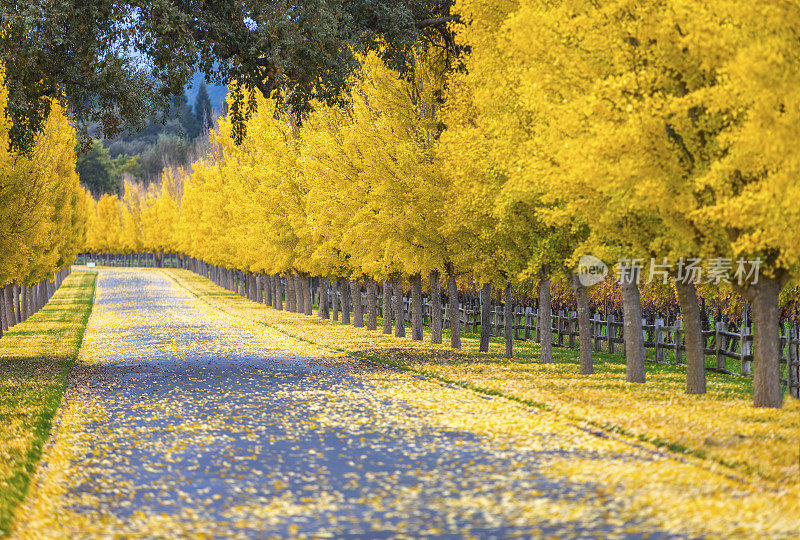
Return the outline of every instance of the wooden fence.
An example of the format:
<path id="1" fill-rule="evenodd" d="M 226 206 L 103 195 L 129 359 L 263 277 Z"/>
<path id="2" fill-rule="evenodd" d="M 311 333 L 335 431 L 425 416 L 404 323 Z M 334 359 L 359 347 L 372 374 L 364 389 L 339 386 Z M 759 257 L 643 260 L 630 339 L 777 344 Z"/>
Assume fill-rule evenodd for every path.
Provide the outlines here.
<path id="1" fill-rule="evenodd" d="M 753 338 L 752 324 L 743 324 L 737 329 L 729 329 L 723 320 L 711 322 L 712 329 L 702 332 L 705 354 L 714 358 L 715 364 L 709 370 L 732 375 L 752 376 Z M 645 349 L 651 351 L 648 361 L 683 365 L 685 345 L 681 319 L 668 321 L 656 317 L 652 325 L 642 318 Z M 798 327 L 792 324 L 784 324 L 780 330 L 782 356 L 780 363 L 782 387 L 792 396 L 797 398 L 800 391 L 800 342 Z M 595 311 L 590 318 L 590 327 L 594 352 L 624 353 L 625 344 L 622 318 L 617 319 L 614 314 L 603 315 L 601 311 Z M 553 309 L 551 317 L 552 323 L 551 333 L 554 346 L 576 348 L 579 335 L 577 313 L 573 311 Z M 540 337 L 536 309 L 516 306 L 512 309 L 514 340 L 538 341 Z M 479 333 L 481 324 L 481 307 L 479 298 L 459 303 L 459 318 L 463 333 Z M 491 336 L 502 337 L 504 330 L 504 310 L 502 305 L 493 300 L 491 306 Z M 431 319 L 431 304 L 427 295 L 423 299 L 423 324 L 429 327 Z M 450 314 L 447 302 L 443 302 L 443 328 L 450 329 Z M 404 297 L 406 322 L 411 322 L 411 298 Z M 382 316 L 382 290 L 378 294 L 378 315 Z M 362 300 L 366 305 L 366 294 Z"/>

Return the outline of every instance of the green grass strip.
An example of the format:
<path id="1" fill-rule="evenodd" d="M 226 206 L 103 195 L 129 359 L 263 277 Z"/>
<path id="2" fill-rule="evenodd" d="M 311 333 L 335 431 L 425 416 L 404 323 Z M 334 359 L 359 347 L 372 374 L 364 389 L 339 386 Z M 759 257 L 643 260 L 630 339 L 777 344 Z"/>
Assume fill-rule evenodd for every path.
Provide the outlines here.
<path id="1" fill-rule="evenodd" d="M 79 354 L 84 334 L 93 306 L 97 274 L 93 272 L 75 272 L 69 276 L 44 308 L 24 322 L 15 326 L 0 339 L 0 425 L 4 426 L 0 434 L 0 538 L 10 534 L 15 510 L 24 499 L 41 458 L 44 445 L 49 438 L 54 418 L 64 395 L 70 372 Z"/>

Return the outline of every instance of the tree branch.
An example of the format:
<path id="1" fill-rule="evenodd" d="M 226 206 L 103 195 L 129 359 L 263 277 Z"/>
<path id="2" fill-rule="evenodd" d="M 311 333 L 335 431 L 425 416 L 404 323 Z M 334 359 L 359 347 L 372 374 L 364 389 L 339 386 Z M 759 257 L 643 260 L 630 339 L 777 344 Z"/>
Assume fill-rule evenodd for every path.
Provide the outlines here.
<path id="1" fill-rule="evenodd" d="M 445 24 L 449 22 L 461 22 L 461 19 L 459 15 L 450 15 L 448 16 L 434 17 L 415 22 L 415 28 L 424 28 L 433 26 L 437 26 Z"/>

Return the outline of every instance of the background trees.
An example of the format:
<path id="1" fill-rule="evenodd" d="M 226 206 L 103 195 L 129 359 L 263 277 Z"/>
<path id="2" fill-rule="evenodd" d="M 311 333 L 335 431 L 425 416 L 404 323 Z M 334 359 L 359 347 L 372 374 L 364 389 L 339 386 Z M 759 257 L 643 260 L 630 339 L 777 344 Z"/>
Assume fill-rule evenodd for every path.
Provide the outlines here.
<path id="1" fill-rule="evenodd" d="M 459 52 L 447 23 L 456 18 L 450 14 L 451 0 L 422 0 L 341 2 L 325 0 L 298 3 L 221 1 L 212 3 L 194 0 L 152 3 L 139 0 L 116 2 L 104 0 L 54 2 L 9 0 L 0 4 L 0 21 L 5 31 L 0 36 L 0 59 L 6 64 L 11 92 L 9 112 L 13 122 L 10 138 L 15 147 L 29 148 L 49 112 L 51 98 L 73 107 L 85 138 L 89 122 L 99 122 L 106 138 L 112 138 L 124 128 L 143 128 L 148 117 L 168 104 L 172 96 L 179 95 L 199 67 L 208 81 L 226 84 L 237 81 L 230 110 L 236 140 L 240 142 L 251 106 L 256 105 L 252 92 L 287 102 L 298 120 L 310 110 L 312 100 L 335 104 L 347 93 L 349 78 L 359 70 L 359 55 L 366 50 L 376 50 L 390 67 L 409 74 L 413 69 L 413 53 L 416 43 L 437 39 L 452 56 Z"/>

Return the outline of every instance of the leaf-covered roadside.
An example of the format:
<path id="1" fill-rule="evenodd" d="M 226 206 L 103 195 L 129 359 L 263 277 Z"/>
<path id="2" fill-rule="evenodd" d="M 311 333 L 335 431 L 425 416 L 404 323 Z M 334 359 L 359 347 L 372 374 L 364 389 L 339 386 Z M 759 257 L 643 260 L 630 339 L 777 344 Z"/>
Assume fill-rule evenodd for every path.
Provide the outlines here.
<path id="1" fill-rule="evenodd" d="M 626 383 L 624 358 L 598 353 L 595 375 L 579 376 L 577 351 L 558 350 L 553 364 L 538 364 L 538 346 L 532 343 L 517 347 L 514 359 L 504 360 L 502 340 L 492 340 L 488 354 L 479 354 L 477 339 L 465 335 L 461 352 L 422 342 L 392 337 L 327 320 L 266 308 L 220 290 L 210 282 L 185 271 L 169 271 L 169 275 L 203 299 L 238 315 L 270 325 L 292 336 L 369 359 L 391 363 L 398 367 L 490 394 L 501 395 L 528 405 L 555 411 L 571 419 L 675 451 L 710 460 L 763 481 L 796 484 L 798 473 L 797 451 L 800 438 L 800 403 L 791 399 L 781 410 L 760 410 L 751 405 L 749 380 L 709 373 L 709 392 L 705 395 L 688 395 L 683 392 L 683 368 L 648 363 L 648 386 L 638 386 Z"/>
<path id="2" fill-rule="evenodd" d="M 78 272 L 68 277 L 60 289 L 42 310 L 4 335 L 0 342 L 0 464 L 0 537 L 10 532 L 15 509 L 24 497 L 41 455 L 43 444 L 47 440 L 55 413 L 61 401 L 71 367 L 78 353 L 92 306 L 96 273 Z"/>

